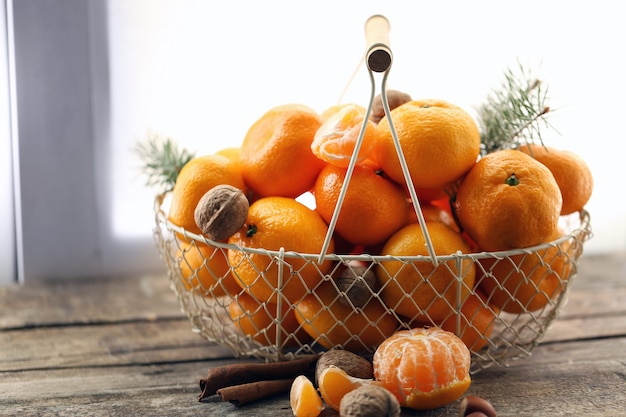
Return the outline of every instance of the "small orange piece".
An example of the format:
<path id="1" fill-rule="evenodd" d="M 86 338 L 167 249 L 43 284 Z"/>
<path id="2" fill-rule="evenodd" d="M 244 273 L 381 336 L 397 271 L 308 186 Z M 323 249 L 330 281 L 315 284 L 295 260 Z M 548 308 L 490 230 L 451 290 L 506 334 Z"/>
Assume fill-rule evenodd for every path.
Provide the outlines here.
<path id="1" fill-rule="evenodd" d="M 425 319 L 440 322 L 453 313 L 458 299 L 462 302 L 467 298 L 474 285 L 475 275 L 475 266 L 470 259 L 463 259 L 459 272 L 455 260 L 441 262 L 435 267 L 430 260 L 425 260 L 412 262 L 395 260 L 380 261 L 375 271 L 381 287 L 381 297 L 387 306 L 410 321 Z M 397 257 L 428 255 L 426 241 L 419 224 L 414 223 L 404 227 L 392 236 L 383 247 L 382 254 Z M 457 252 L 468 253 L 469 249 L 459 233 L 439 221 L 427 221 L 426 226 L 436 255 L 449 255 Z M 462 274 L 462 281 L 459 285 L 456 274 Z"/>
<path id="2" fill-rule="evenodd" d="M 477 125 L 471 116 L 462 108 L 442 100 L 413 100 L 403 104 L 391 111 L 390 115 L 410 173 L 412 181 L 416 188 L 437 188 L 453 182 L 462 176 L 473 166 L 480 152 L 480 133 Z M 405 183 L 404 177 L 392 136 L 388 119 L 385 117 L 378 123 L 379 141 L 372 158 L 377 162 L 385 173 L 396 182 Z"/>
<path id="3" fill-rule="evenodd" d="M 357 165 L 354 169 L 350 178 L 348 188 L 343 200 L 335 228 L 336 232 L 353 245 L 374 246 L 384 242 L 390 236 L 406 224 L 408 220 L 410 207 L 403 189 L 397 184 L 383 177 L 374 169 L 368 166 Z M 332 219 L 342 187 L 346 179 L 347 169 L 327 163 L 320 173 L 315 184 L 314 190 L 316 209 L 328 224 Z"/>
<path id="4" fill-rule="evenodd" d="M 224 250 L 215 247 L 209 246 L 201 242 L 193 241 L 191 242 L 181 242 L 181 248 L 178 252 L 177 257 L 181 273 L 182 282 L 187 290 L 194 290 L 207 297 L 215 297 L 227 295 L 234 295 L 241 292 L 241 288 L 231 274 L 229 265 Z"/>
<path id="5" fill-rule="evenodd" d="M 488 298 L 490 303 L 507 312 L 514 313 L 520 313 L 536 311 L 542 308 L 555 299 L 565 288 L 571 272 L 574 260 L 569 250 L 570 242 L 566 241 L 558 245 L 553 245 L 528 254 L 514 255 L 501 259 L 491 258 L 479 259 L 482 266 L 481 272 L 477 278 L 478 286 Z M 556 240 L 562 233 L 556 232 L 548 241 Z M 482 274 L 482 269 L 487 272 Z"/>
<path id="6" fill-rule="evenodd" d="M 297 252 L 301 254 L 320 254 L 328 229 L 326 224 L 318 213 L 292 198 L 284 197 L 265 197 L 256 201 L 249 207 L 247 220 L 243 227 L 228 239 L 228 243 L 238 246 L 244 250 L 228 249 L 228 258 L 235 276 L 242 287 L 260 302 L 277 302 L 279 292 L 292 303 L 301 299 L 310 289 L 314 288 L 331 269 L 332 261 L 326 260 L 318 264 L 316 259 L 307 259 L 297 255 L 289 257 L 289 252 Z M 248 251 L 244 249 L 260 249 L 278 252 L 282 247 L 287 254 L 282 264 L 272 256 L 256 251 Z M 329 253 L 335 249 L 331 239 Z M 279 271 L 282 266 L 283 275 L 279 277 Z"/>
<path id="7" fill-rule="evenodd" d="M 496 322 L 499 309 L 493 305 L 488 303 L 485 296 L 479 292 L 472 292 L 460 308 L 460 315 L 455 314 L 450 316 L 441 324 L 441 328 L 454 333 L 458 335 L 472 352 L 479 352 L 487 343 Z"/>
<path id="8" fill-rule="evenodd" d="M 327 118 L 317 131 L 311 146 L 312 151 L 316 156 L 324 161 L 337 166 L 344 167 L 348 166 L 354 152 L 363 123 L 366 110 L 361 106 L 353 104 L 348 104 L 326 112 Z M 378 134 L 375 122 L 367 120 L 364 134 L 357 159 L 357 163 L 365 161 L 371 154 L 377 142 Z"/>
<path id="9" fill-rule="evenodd" d="M 322 400 L 311 380 L 304 375 L 298 375 L 293 382 L 290 391 L 290 406 L 295 417 L 318 417 L 324 409 Z"/>
<path id="10" fill-rule="evenodd" d="M 373 360 L 375 379 L 395 395 L 402 406 L 417 409 L 432 409 L 451 403 L 465 393 L 471 384 L 470 369 L 471 359 L 470 352 L 462 340 L 452 333 L 436 327 L 418 328 L 399 331 L 383 342 L 374 353 Z"/>
<path id="11" fill-rule="evenodd" d="M 226 184 L 244 190 L 245 186 L 241 173 L 236 163 L 221 155 L 212 154 L 193 158 L 181 169 L 172 192 L 172 199 L 168 215 L 168 219 L 176 225 L 182 227 L 186 230 L 198 234 L 202 234 L 195 221 L 194 212 L 198 203 L 204 194 L 217 185 Z"/>
<path id="12" fill-rule="evenodd" d="M 308 334 L 318 343 L 326 349 L 340 347 L 353 352 L 359 352 L 366 351 L 375 347 L 397 330 L 399 324 L 395 317 L 388 311 L 378 298 L 371 298 L 359 311 L 344 305 L 340 300 L 340 293 L 332 282 L 326 281 L 303 299 L 295 304 L 296 318 Z"/>
<path id="13" fill-rule="evenodd" d="M 228 306 L 228 312 L 236 327 L 240 329 L 243 334 L 251 336 L 256 341 L 263 345 L 268 346 L 274 345 L 290 347 L 299 345 L 308 340 L 308 335 L 300 328 L 293 311 L 286 302 L 281 307 L 281 319 L 277 321 L 278 307 L 275 303 L 260 303 L 247 293 L 243 292 L 236 296 Z M 280 340 L 277 339 L 277 330 L 280 329 Z"/>
<path id="14" fill-rule="evenodd" d="M 466 176 L 458 187 L 455 206 L 456 213 L 461 225 L 481 249 L 487 251 L 498 251 L 529 247 L 545 242 L 557 229 L 562 203 L 561 193 L 555 178 L 547 167 L 522 152 L 515 150 L 500 150 L 488 154 L 478 161 Z"/>
<path id="15" fill-rule="evenodd" d="M 349 375 L 341 368 L 334 366 L 330 366 L 320 373 L 318 383 L 319 391 L 326 405 L 339 412 L 341 399 L 348 393 L 366 383 L 372 383 L 372 380 L 360 379 Z"/>
<path id="16" fill-rule="evenodd" d="M 519 150 L 529 155 L 546 166 L 553 174 L 561 192 L 563 200 L 563 204 L 560 215 L 565 215 L 577 212 L 583 209 L 591 197 L 593 189 L 593 177 L 590 168 L 584 160 L 578 155 L 570 151 L 534 144 L 520 146 Z"/>
<path id="17" fill-rule="evenodd" d="M 254 194 L 261 197 L 272 196 L 282 196 L 295 198 L 309 190 L 325 163 L 314 155 L 311 149 L 311 144 L 316 133 L 321 124 L 321 118 L 315 111 L 306 106 L 298 104 L 287 104 L 272 108 L 261 116 L 247 131 L 240 149 L 240 160 L 243 178 Z"/>

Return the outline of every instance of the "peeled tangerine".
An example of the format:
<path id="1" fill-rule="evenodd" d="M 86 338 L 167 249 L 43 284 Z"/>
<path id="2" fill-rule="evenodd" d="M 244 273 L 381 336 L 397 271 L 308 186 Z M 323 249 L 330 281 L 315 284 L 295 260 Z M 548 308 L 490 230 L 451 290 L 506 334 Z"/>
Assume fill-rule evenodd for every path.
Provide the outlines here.
<path id="1" fill-rule="evenodd" d="M 402 406 L 417 409 L 431 409 L 446 405 L 459 398 L 466 392 L 471 383 L 470 371 L 471 359 L 470 352 L 462 340 L 453 333 L 437 327 L 430 327 L 398 331 L 382 343 L 373 354 L 374 378 L 395 395 Z"/>
<path id="2" fill-rule="evenodd" d="M 325 112 L 328 116 L 320 128 L 318 129 L 311 145 L 312 152 L 319 158 L 336 166 L 347 167 L 356 147 L 364 119 L 366 110 L 361 106 L 353 104 L 339 105 Z M 370 120 L 366 120 L 364 133 L 356 162 L 363 162 L 372 152 L 377 140 L 377 131 L 375 123 Z"/>

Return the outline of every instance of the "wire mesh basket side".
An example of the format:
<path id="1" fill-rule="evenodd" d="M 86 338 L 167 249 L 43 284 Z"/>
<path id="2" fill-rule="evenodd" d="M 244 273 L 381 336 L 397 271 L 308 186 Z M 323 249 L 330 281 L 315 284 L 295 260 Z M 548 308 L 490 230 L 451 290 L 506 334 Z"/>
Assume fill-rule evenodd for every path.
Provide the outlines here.
<path id="1" fill-rule="evenodd" d="M 272 302 L 256 299 L 245 285 L 233 285 L 237 276 L 237 265 L 228 262 L 228 251 L 239 251 L 249 260 L 252 253 L 266 257 L 269 262 L 258 273 L 258 280 L 263 283 L 267 269 L 280 266 L 285 282 L 301 279 L 300 269 L 291 268 L 294 258 L 309 268 L 316 268 L 320 255 L 243 248 L 212 241 L 185 231 L 169 222 L 162 207 L 164 196 L 155 200 L 155 240 L 167 269 L 172 289 L 176 293 L 182 310 L 190 320 L 193 330 L 209 341 L 217 343 L 231 350 L 235 356 L 252 356 L 268 361 L 286 360 L 336 347 L 371 355 L 380 342 L 397 330 L 417 326 L 439 326 L 456 333 L 473 350 L 472 373 L 493 365 L 504 366 L 511 360 L 530 355 L 556 317 L 567 290 L 577 271 L 577 260 L 582 255 L 583 243 L 590 235 L 589 214 L 582 211 L 569 233 L 553 242 L 531 248 L 505 252 L 439 255 L 436 267 L 428 256 L 396 257 L 369 255 L 326 255 L 335 265 L 326 273 L 318 269 L 319 279 L 299 299 L 286 299 L 277 287 Z M 381 285 L 380 280 L 374 285 L 366 287 L 365 299 L 356 306 L 347 295 L 352 286 L 342 287 L 337 278 L 346 269 L 359 280 L 369 272 L 379 276 L 388 273 L 389 262 L 397 262 L 414 273 L 419 285 L 400 294 L 411 314 L 386 300 L 391 280 Z M 444 287 L 433 287 L 431 276 L 442 271 L 450 278 Z M 429 293 L 430 302 L 420 303 L 415 295 Z M 469 297 L 475 302 L 473 310 L 469 308 Z M 356 270 L 355 265 L 367 265 L 364 269 Z M 528 299 L 519 301 L 524 291 Z M 470 272 L 475 279 L 467 281 Z"/>

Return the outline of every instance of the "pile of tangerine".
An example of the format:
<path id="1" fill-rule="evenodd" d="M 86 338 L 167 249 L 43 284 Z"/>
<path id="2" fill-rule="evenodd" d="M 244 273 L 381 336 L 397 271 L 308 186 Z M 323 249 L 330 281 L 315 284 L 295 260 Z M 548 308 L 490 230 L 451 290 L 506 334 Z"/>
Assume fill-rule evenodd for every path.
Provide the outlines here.
<path id="1" fill-rule="evenodd" d="M 535 253 L 515 255 L 502 262 L 494 258 L 436 263 L 423 262 L 408 264 L 401 257 L 427 255 L 429 243 L 438 255 L 505 251 L 551 243 L 566 233 L 560 226 L 561 218 L 583 210 L 594 186 L 589 168 L 581 158 L 568 151 L 531 144 L 480 155 L 480 130 L 470 115 L 460 107 L 442 100 L 414 100 L 409 98 L 392 109 L 389 117 L 365 119 L 366 109 L 356 104 L 335 105 L 320 113 L 302 104 L 286 104 L 268 110 L 250 127 L 240 146 L 194 158 L 182 168 L 172 192 L 167 221 L 191 234 L 202 235 L 193 215 L 200 199 L 216 185 L 228 184 L 244 191 L 249 201 L 247 219 L 237 232 L 222 242 L 194 239 L 181 232 L 176 234 L 179 250 L 176 257 L 184 288 L 207 297 L 228 299 L 222 304 L 239 332 L 268 347 L 280 339 L 285 347 L 314 342 L 325 348 L 340 347 L 355 351 L 373 349 L 402 327 L 436 326 L 458 332 L 470 351 L 483 349 L 499 313 L 523 313 L 541 310 L 562 292 L 581 248 L 566 241 Z M 358 265 L 328 256 L 318 262 L 300 256 L 279 261 L 255 249 L 302 254 L 319 254 L 324 246 L 334 212 L 339 211 L 326 254 L 383 256 L 385 260 Z M 364 287 L 370 297 L 356 306 L 336 284 L 347 268 L 361 285 L 364 271 L 375 278 Z M 413 183 L 408 188 L 392 136 L 392 124 Z M 353 172 L 347 172 L 363 124 L 365 128 Z M 350 181 L 339 208 L 337 204 L 345 181 Z M 410 187 L 417 192 L 418 202 L 411 200 Z M 310 196 L 315 203 L 307 205 L 301 197 Z M 423 218 L 428 235 L 418 222 Z"/>

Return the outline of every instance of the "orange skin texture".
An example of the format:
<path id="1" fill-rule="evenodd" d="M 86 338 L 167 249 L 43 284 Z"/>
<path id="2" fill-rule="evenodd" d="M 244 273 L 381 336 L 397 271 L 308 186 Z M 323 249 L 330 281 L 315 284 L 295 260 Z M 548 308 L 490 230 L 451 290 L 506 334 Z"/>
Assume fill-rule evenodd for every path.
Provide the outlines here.
<path id="1" fill-rule="evenodd" d="M 328 227 L 318 213 L 292 198 L 284 197 L 265 197 L 256 201 L 250 206 L 246 223 L 239 231 L 229 238 L 228 243 L 243 248 L 258 248 L 277 251 L 284 247 L 285 252 L 295 252 L 307 254 L 320 254 Z M 282 285 L 279 289 L 279 265 L 273 258 L 261 253 L 245 253 L 241 250 L 228 249 L 228 258 L 234 275 L 243 289 L 261 302 L 278 302 L 279 293 L 290 302 L 296 302 L 319 283 L 324 275 L 329 272 L 332 266 L 332 261 L 326 260 L 319 264 L 314 260 L 308 262 L 302 257 L 285 257 Z M 334 244 L 331 239 L 329 253 L 334 250 Z M 249 233 L 252 227 L 255 233 Z"/>
<path id="2" fill-rule="evenodd" d="M 335 229 L 336 232 L 353 245 L 374 246 L 382 243 L 408 222 L 410 206 L 403 190 L 399 185 L 379 175 L 375 169 L 367 166 L 355 166 L 346 194 L 342 203 Z M 314 187 L 314 192 L 316 203 L 316 209 L 328 224 L 331 220 L 343 185 L 346 179 L 347 168 L 339 167 L 328 163 L 320 173 Z"/>
<path id="3" fill-rule="evenodd" d="M 455 181 L 471 168 L 480 153 L 480 133 L 477 125 L 470 115 L 460 107 L 442 100 L 412 100 L 392 110 L 390 114 L 399 141 L 410 172 L 412 181 L 416 188 L 438 188 Z M 388 118 L 384 117 L 377 125 L 379 133 L 379 144 L 376 148 L 373 158 L 390 178 L 402 184 L 406 183 L 392 137 Z"/>
<path id="4" fill-rule="evenodd" d="M 457 298 L 464 302 L 474 285 L 476 270 L 472 260 L 466 259 L 462 261 L 463 285 L 456 285 L 457 278 L 452 271 L 456 271 L 455 260 L 440 262 L 436 267 L 429 261 L 414 262 L 408 265 L 398 260 L 382 261 L 376 266 L 375 273 L 382 288 L 381 297 L 387 306 L 398 314 L 406 317 L 409 321 L 423 319 L 425 313 L 435 322 L 441 321 L 453 313 Z M 413 223 L 401 229 L 389 239 L 382 250 L 382 255 L 405 256 L 428 255 L 425 238 L 418 223 Z M 439 221 L 427 221 L 426 225 L 436 255 L 448 255 L 460 251 L 467 254 L 470 249 L 457 232 Z"/>
<path id="5" fill-rule="evenodd" d="M 243 177 L 245 182 L 255 195 L 259 197 L 274 196 L 296 197 L 309 190 L 325 163 L 314 155 L 311 149 L 313 139 L 322 122 L 320 116 L 307 106 L 296 104 L 290 104 L 274 107 L 262 115 L 248 130 L 240 148 L 240 164 Z"/>
<path id="6" fill-rule="evenodd" d="M 529 155 L 546 166 L 553 174 L 561 192 L 563 200 L 561 215 L 566 215 L 577 212 L 583 209 L 592 195 L 594 182 L 590 167 L 587 164 L 580 156 L 570 151 L 558 149 L 551 147 L 532 144 L 520 146 L 519 150 Z"/>
<path id="7" fill-rule="evenodd" d="M 308 334 L 327 350 L 341 345 L 344 349 L 358 353 L 373 348 L 395 332 L 400 324 L 396 319 L 377 298 L 373 298 L 358 311 L 346 306 L 339 301 L 339 292 L 333 283 L 326 281 L 316 288 L 302 300 L 295 304 L 296 318 Z"/>
<path id="8" fill-rule="evenodd" d="M 457 190 L 455 210 L 462 227 L 483 251 L 498 251 L 529 247 L 546 242 L 557 230 L 562 204 L 561 192 L 553 175 L 545 166 L 524 153 L 514 150 L 504 150 L 491 153 L 480 159 L 464 178 Z M 506 183 L 514 176 L 518 182 L 515 186 Z"/>

